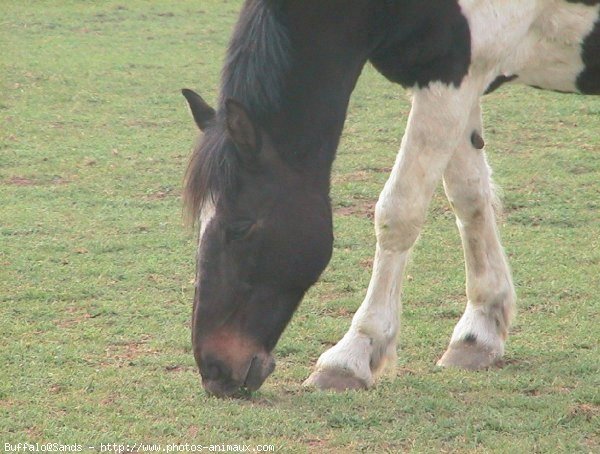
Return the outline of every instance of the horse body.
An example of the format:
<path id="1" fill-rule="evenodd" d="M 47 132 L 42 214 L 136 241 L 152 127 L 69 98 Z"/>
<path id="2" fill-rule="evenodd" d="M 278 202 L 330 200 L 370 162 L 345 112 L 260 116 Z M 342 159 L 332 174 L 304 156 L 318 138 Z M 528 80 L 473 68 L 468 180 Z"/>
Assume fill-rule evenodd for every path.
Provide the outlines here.
<path id="1" fill-rule="evenodd" d="M 328 198 L 330 173 L 351 93 L 367 59 L 388 79 L 413 89 L 412 109 L 396 163 L 377 203 L 375 217 L 377 244 L 372 277 L 364 302 L 354 316 L 350 329 L 341 341 L 322 355 L 307 383 L 325 389 L 369 388 L 387 361 L 395 358 L 402 275 L 410 251 L 419 234 L 432 193 L 441 179 L 455 213 L 463 244 L 467 274 L 467 307 L 439 364 L 475 369 L 489 366 L 502 356 L 515 302 L 514 287 L 497 232 L 493 207 L 494 196 L 481 138 L 483 131 L 479 101 L 482 94 L 508 80 L 555 90 L 600 94 L 600 0 L 475 1 L 357 0 L 297 1 L 247 0 L 229 49 L 216 113 L 194 94 L 186 94 L 198 125 L 206 134 L 193 156 L 187 173 L 186 198 L 193 215 L 202 217 L 193 326 L 194 353 L 206 388 L 217 395 L 229 395 L 241 387 L 257 389 L 275 366 L 270 353 L 302 297 L 328 263 L 332 242 L 331 209 Z"/>
<path id="2" fill-rule="evenodd" d="M 473 54 L 472 67 L 474 72 L 480 72 L 487 76 L 487 81 L 498 75 L 516 75 L 515 82 L 536 87 L 566 92 L 600 93 L 599 52 L 599 30 L 597 26 L 600 8 L 600 1 L 587 1 L 538 0 L 519 2 L 460 2 L 469 20 L 473 42 Z"/>

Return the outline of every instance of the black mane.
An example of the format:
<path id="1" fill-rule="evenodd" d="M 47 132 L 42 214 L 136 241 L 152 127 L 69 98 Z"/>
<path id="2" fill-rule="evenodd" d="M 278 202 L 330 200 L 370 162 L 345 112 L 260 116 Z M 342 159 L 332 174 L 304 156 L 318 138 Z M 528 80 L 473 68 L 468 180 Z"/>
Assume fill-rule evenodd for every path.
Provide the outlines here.
<path id="1" fill-rule="evenodd" d="M 245 105 L 252 115 L 255 121 L 264 121 L 266 115 L 280 105 L 284 86 L 284 78 L 291 66 L 290 44 L 288 35 L 282 19 L 281 0 L 250 0 L 245 3 L 230 43 L 222 74 L 221 94 L 219 102 L 221 107 L 227 98 L 233 98 Z"/>
<path id="2" fill-rule="evenodd" d="M 212 125 L 208 127 L 201 141 L 194 149 L 185 178 L 184 199 L 188 214 L 193 223 L 208 199 L 214 203 L 236 191 L 239 165 L 234 146 L 226 133 L 224 114 L 224 104 L 227 99 L 231 98 L 243 103 L 258 126 L 263 125 L 269 114 L 277 111 L 281 104 L 284 90 L 285 77 L 291 66 L 290 40 L 282 20 L 281 1 L 273 0 L 247 0 L 243 7 L 227 52 L 221 78 L 221 85 L 216 117 Z"/>

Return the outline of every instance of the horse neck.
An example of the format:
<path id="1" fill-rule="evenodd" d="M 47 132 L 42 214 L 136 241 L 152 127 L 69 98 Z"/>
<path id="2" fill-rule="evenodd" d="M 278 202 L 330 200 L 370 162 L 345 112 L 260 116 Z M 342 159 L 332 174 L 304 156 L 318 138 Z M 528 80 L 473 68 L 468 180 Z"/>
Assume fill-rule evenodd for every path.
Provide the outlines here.
<path id="1" fill-rule="evenodd" d="M 273 138 L 276 147 L 287 161 L 307 168 L 312 174 L 328 181 L 332 165 L 339 142 L 347 112 L 348 103 L 364 61 L 354 63 L 354 67 L 344 68 L 340 66 L 335 73 L 324 68 L 303 80 L 295 81 L 289 95 L 284 101 L 281 110 L 270 118 L 270 124 L 265 127 Z M 344 71 L 345 77 L 337 79 L 332 75 Z"/>
<path id="2" fill-rule="evenodd" d="M 287 1 L 275 4 L 262 0 L 247 0 L 231 44 L 222 90 L 224 99 L 228 96 L 238 98 L 248 106 L 262 129 L 266 131 L 273 141 L 276 149 L 287 162 L 305 174 L 307 183 L 328 191 L 331 168 L 342 131 L 350 96 L 362 69 L 373 48 L 374 36 L 381 33 L 374 20 L 381 17 L 382 0 L 329 0 L 325 2 L 318 0 Z"/>
<path id="3" fill-rule="evenodd" d="M 305 168 L 313 183 L 329 191 L 329 182 L 331 169 L 343 128 L 350 97 L 356 85 L 359 76 L 369 56 L 370 49 L 362 43 L 354 47 L 326 36 L 319 38 L 313 37 L 307 44 L 303 41 L 296 41 L 295 56 L 293 65 L 285 84 L 285 93 L 280 107 L 267 119 L 265 128 L 273 138 L 276 147 L 288 161 Z"/>

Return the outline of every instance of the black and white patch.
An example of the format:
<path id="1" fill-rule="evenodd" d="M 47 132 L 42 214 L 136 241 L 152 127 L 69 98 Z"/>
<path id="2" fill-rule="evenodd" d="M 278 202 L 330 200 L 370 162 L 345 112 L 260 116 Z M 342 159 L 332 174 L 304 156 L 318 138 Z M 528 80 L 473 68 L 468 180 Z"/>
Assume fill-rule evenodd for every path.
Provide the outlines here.
<path id="1" fill-rule="evenodd" d="M 600 94 L 600 11 L 598 17 L 592 30 L 585 38 L 581 47 L 581 57 L 585 67 L 583 71 L 577 76 L 577 87 L 582 93 L 591 94 Z M 585 3 L 589 5 L 600 5 L 600 0 L 587 0 Z"/>

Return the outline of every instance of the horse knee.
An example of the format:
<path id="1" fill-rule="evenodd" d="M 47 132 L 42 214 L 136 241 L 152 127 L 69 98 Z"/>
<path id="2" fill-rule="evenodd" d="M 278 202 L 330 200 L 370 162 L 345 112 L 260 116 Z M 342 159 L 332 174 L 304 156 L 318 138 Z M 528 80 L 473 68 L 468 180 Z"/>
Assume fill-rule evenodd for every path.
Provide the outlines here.
<path id="1" fill-rule="evenodd" d="M 390 202 L 384 199 L 380 199 L 376 206 L 375 215 L 376 234 L 378 243 L 383 249 L 388 250 L 406 251 L 414 244 L 420 232 L 424 222 L 425 217 L 422 210 L 406 208 L 408 204 L 400 202 L 396 204 Z"/>

